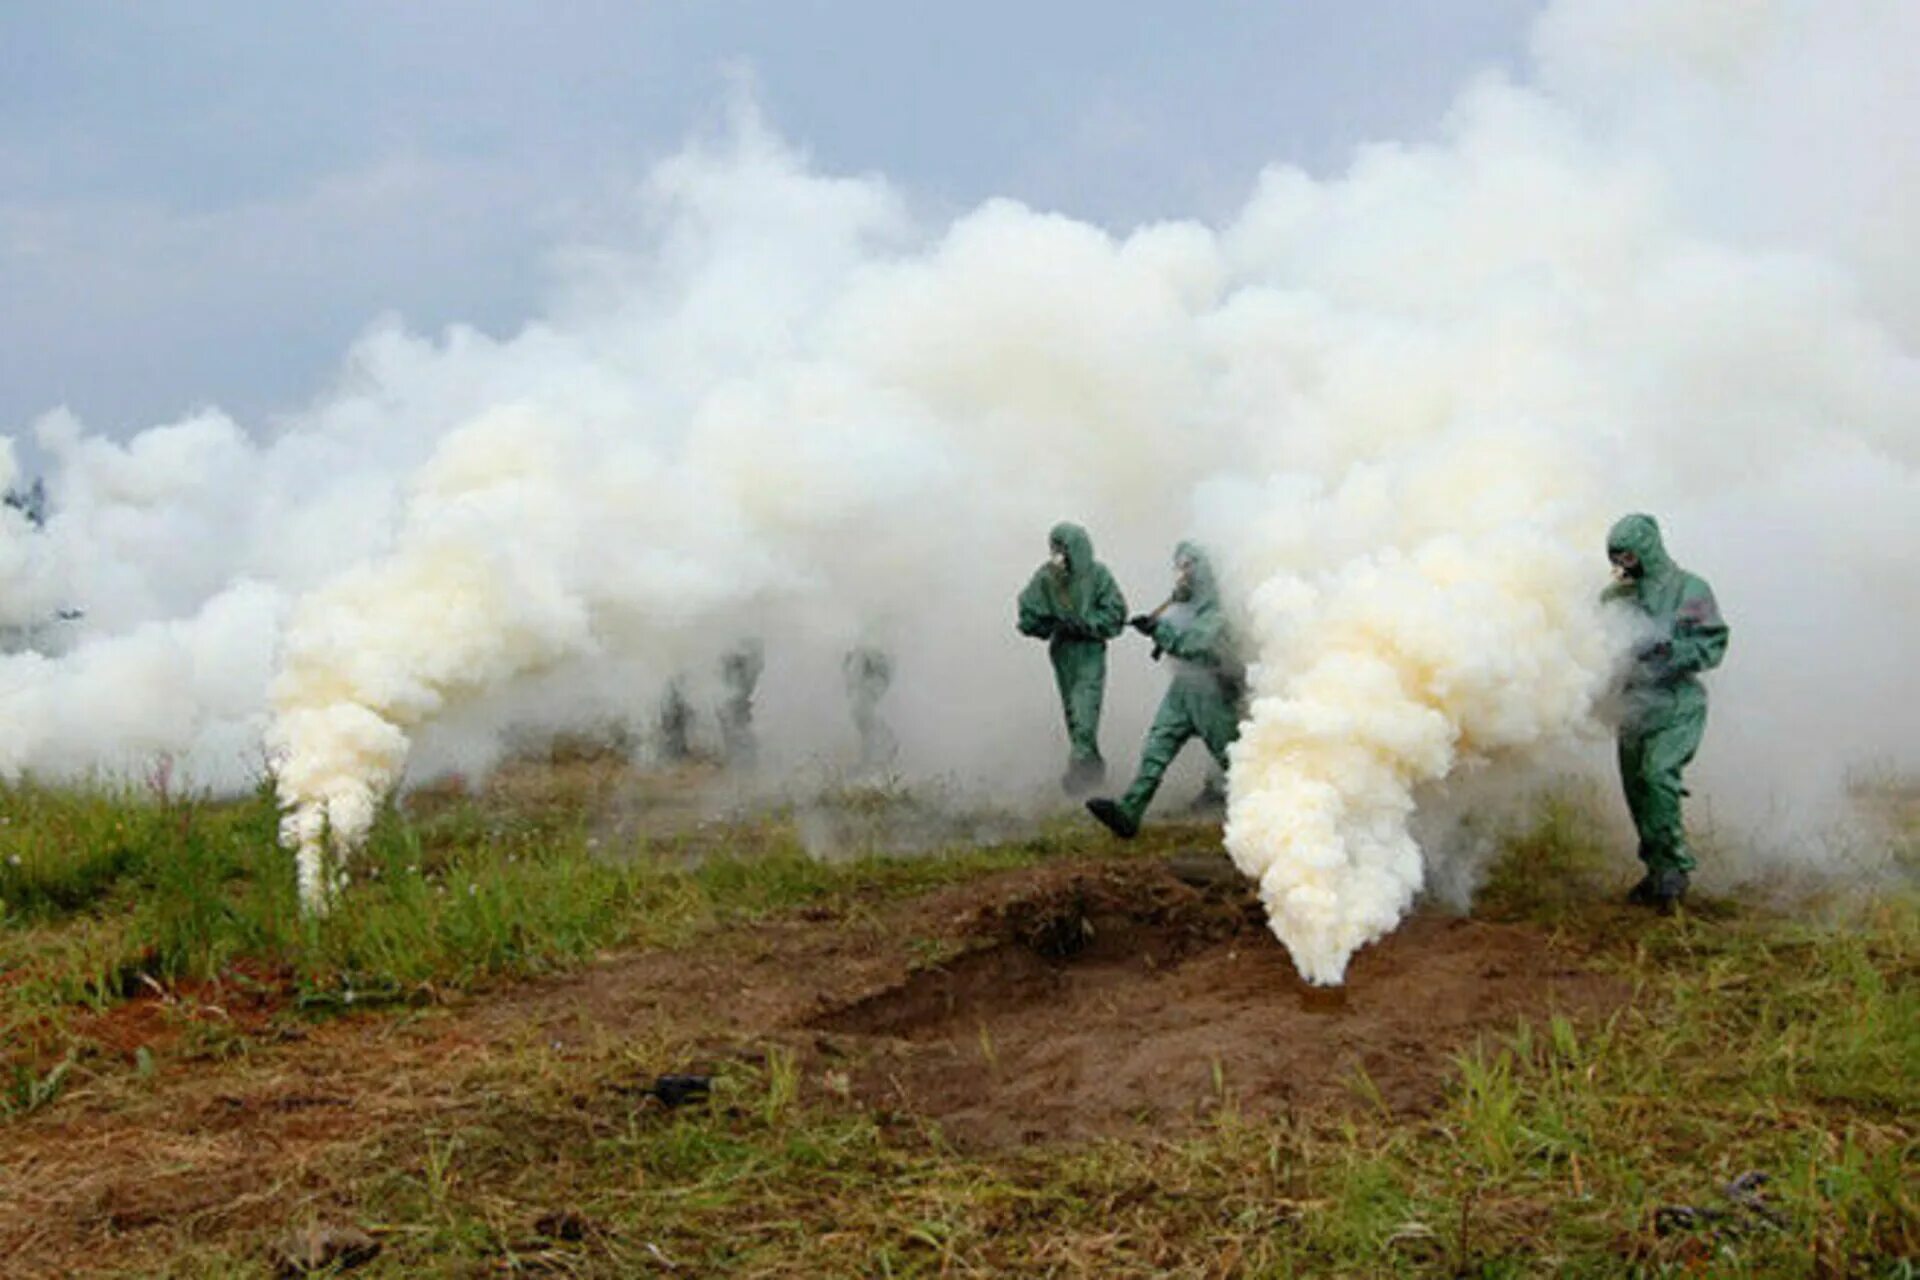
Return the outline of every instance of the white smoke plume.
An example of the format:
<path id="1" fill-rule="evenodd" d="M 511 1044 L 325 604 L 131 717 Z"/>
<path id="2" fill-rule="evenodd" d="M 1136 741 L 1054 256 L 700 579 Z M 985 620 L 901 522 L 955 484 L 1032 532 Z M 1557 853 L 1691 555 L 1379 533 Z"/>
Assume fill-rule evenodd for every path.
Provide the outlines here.
<path id="1" fill-rule="evenodd" d="M 1367 147 L 1330 179 L 1272 167 L 1228 224 L 1165 223 L 1120 234 L 1002 200 L 931 227 L 882 178 L 827 178 L 744 113 L 726 143 L 693 146 L 648 177 L 624 241 L 565 252 L 547 313 L 510 338 L 375 327 L 315 405 L 251 432 L 210 410 L 116 444 L 55 413 L 38 425 L 56 507 L 44 533 L 0 511 L 0 620 L 25 626 L 69 604 L 88 613 L 67 653 L 0 657 L 0 768 L 59 776 L 172 754 L 216 786 L 243 776 L 267 741 L 311 900 L 325 896 L 328 860 L 362 836 L 384 791 L 448 758 L 475 759 L 538 691 L 556 727 L 576 708 L 643 718 L 674 675 L 706 671 L 735 638 L 763 636 L 770 768 L 791 768 L 843 723 L 838 656 L 855 643 L 882 643 L 897 659 L 892 702 L 907 770 L 1008 784 L 1057 769 L 1057 717 L 1041 653 L 1010 633 L 1011 599 L 1058 518 L 1080 519 L 1137 603 L 1163 595 L 1172 541 L 1196 531 L 1218 551 L 1254 657 L 1252 714 L 1234 758 L 1228 841 L 1306 977 L 1338 982 L 1353 951 L 1393 927 L 1443 851 L 1416 845 L 1408 819 L 1433 789 L 1568 748 L 1607 754 L 1594 710 L 1617 647 L 1597 609 L 1604 527 L 1626 509 L 1660 514 L 1676 558 L 1711 579 L 1734 632 L 1694 790 L 1714 820 L 1747 826 L 1817 809 L 1858 765 L 1914 766 L 1912 651 L 1920 633 L 1920 244 L 1920 101 L 1905 59 L 1920 42 L 1920 9 L 1876 1 L 1560 0 L 1538 20 L 1529 74 L 1467 85 L 1435 142 Z M 1108 754 L 1127 758 L 1156 686 L 1142 655 L 1122 645 L 1109 695 Z"/>
<path id="2" fill-rule="evenodd" d="M 1594 599 L 1589 496 L 1567 492 L 1576 460 L 1540 441 L 1496 436 L 1412 447 L 1394 470 L 1359 469 L 1328 495 L 1290 493 L 1267 509 L 1284 513 L 1263 530 L 1266 554 L 1288 566 L 1266 576 L 1251 597 L 1253 631 L 1260 644 L 1251 717 L 1234 752 L 1227 846 L 1240 867 L 1258 882 L 1274 928 L 1309 981 L 1338 982 L 1353 951 L 1394 927 L 1424 885 L 1424 861 L 1409 827 L 1419 789 L 1447 779 L 1465 762 L 1486 763 L 1573 735 L 1588 723 L 1613 669 L 1617 622 L 1602 617 Z M 1365 552 L 1341 545 L 1357 532 L 1364 534 Z"/>

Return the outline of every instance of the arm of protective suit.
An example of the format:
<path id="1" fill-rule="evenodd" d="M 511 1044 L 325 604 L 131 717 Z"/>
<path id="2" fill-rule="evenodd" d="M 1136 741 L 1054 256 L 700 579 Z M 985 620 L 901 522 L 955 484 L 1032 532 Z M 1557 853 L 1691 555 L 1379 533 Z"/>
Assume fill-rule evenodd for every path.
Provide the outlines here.
<path id="1" fill-rule="evenodd" d="M 1204 609 L 1183 625 L 1163 617 L 1155 625 L 1153 639 L 1156 646 L 1178 659 L 1208 666 L 1223 666 L 1224 619 L 1217 609 Z"/>
<path id="2" fill-rule="evenodd" d="M 1124 597 L 1113 576 L 1104 565 L 1097 565 L 1095 591 L 1086 621 L 1095 638 L 1109 640 L 1117 637 L 1126 625 L 1127 609 Z"/>
<path id="3" fill-rule="evenodd" d="M 1058 620 L 1044 569 L 1034 575 L 1018 597 L 1018 613 L 1016 628 L 1021 634 L 1046 640 L 1052 636 Z"/>
<path id="4" fill-rule="evenodd" d="M 1721 617 L 1710 587 L 1701 579 L 1690 577 L 1675 615 L 1668 666 L 1675 675 L 1688 675 L 1710 670 L 1719 665 L 1726 652 L 1730 630 Z"/>

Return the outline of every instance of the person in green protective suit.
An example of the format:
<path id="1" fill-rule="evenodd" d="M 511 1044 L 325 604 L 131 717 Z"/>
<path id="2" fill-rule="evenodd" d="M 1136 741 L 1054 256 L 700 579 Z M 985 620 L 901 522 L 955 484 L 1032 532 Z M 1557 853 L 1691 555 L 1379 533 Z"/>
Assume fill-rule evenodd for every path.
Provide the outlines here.
<path id="1" fill-rule="evenodd" d="M 1235 650 L 1210 564 L 1201 548 L 1183 541 L 1175 552 L 1176 583 L 1170 600 L 1153 614 L 1135 616 L 1129 624 L 1153 640 L 1155 658 L 1165 654 L 1174 659 L 1174 673 L 1147 737 L 1138 771 L 1129 789 L 1118 800 L 1098 798 L 1087 801 L 1088 810 L 1108 829 L 1122 838 L 1134 837 L 1169 765 L 1189 739 L 1199 736 L 1223 772 L 1228 768 L 1228 749 L 1239 733 L 1240 705 L 1244 695 L 1244 670 Z"/>
<path id="2" fill-rule="evenodd" d="M 1682 773 L 1699 748 L 1706 722 L 1707 696 L 1698 674 L 1720 665 L 1730 636 L 1707 582 L 1677 566 L 1665 551 L 1658 525 L 1650 515 L 1636 514 L 1621 518 L 1608 533 L 1608 553 L 1618 580 L 1604 595 L 1639 611 L 1651 626 L 1636 650 L 1624 684 L 1618 758 L 1626 800 L 1638 833 L 1639 855 L 1647 871 L 1628 896 L 1631 902 L 1671 912 L 1685 894 L 1695 862 L 1688 849 L 1682 821 Z"/>
<path id="3" fill-rule="evenodd" d="M 1081 793 L 1102 781 L 1106 769 L 1097 744 L 1106 675 L 1106 645 L 1125 627 L 1126 603 L 1110 571 L 1094 558 L 1091 540 L 1081 525 L 1063 522 L 1054 526 L 1049 535 L 1050 560 L 1036 572 L 1018 598 L 1017 630 L 1022 634 L 1046 641 L 1063 707 L 1070 746 L 1069 763 L 1061 784 L 1070 793 Z"/>

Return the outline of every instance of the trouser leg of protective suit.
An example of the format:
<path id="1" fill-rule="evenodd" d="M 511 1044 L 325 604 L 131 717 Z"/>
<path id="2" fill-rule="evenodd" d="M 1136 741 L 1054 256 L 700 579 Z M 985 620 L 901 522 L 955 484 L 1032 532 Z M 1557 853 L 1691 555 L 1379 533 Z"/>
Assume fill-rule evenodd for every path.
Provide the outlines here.
<path id="1" fill-rule="evenodd" d="M 1181 690 L 1170 688 L 1164 697 L 1148 733 L 1135 779 L 1118 802 L 1123 812 L 1137 825 L 1150 804 L 1167 769 L 1187 741 L 1198 733 Z"/>
<path id="2" fill-rule="evenodd" d="M 1209 771 L 1199 794 L 1189 808 L 1189 814 L 1199 817 L 1215 817 L 1223 815 L 1227 804 L 1227 777 L 1229 770 L 1228 750 L 1238 735 L 1239 723 L 1236 709 L 1221 699 L 1211 699 L 1205 707 L 1197 706 L 1190 707 L 1200 736 L 1216 765 Z"/>
<path id="3" fill-rule="evenodd" d="M 1195 721 L 1197 730 L 1223 775 L 1229 770 L 1229 748 L 1238 736 L 1240 726 L 1236 709 L 1223 698 L 1209 697 L 1204 707 L 1196 709 Z"/>
<path id="4" fill-rule="evenodd" d="M 853 716 L 860 743 L 860 766 L 863 771 L 876 771 L 891 765 L 897 752 L 897 743 L 890 728 L 881 718 L 874 703 L 865 700 L 854 703 Z"/>
<path id="5" fill-rule="evenodd" d="M 1073 642 L 1056 647 L 1052 654 L 1057 685 L 1062 702 L 1070 746 L 1070 762 L 1099 761 L 1098 732 L 1104 694 L 1105 672 L 1105 646 L 1097 642 Z"/>
<path id="6" fill-rule="evenodd" d="M 757 743 L 752 724 L 752 703 L 744 699 L 735 699 L 722 706 L 720 716 L 724 748 L 728 764 L 738 766 L 752 766 L 757 754 Z"/>
<path id="7" fill-rule="evenodd" d="M 1618 747 L 1624 794 L 1639 837 L 1639 855 L 1651 872 L 1673 871 L 1690 872 L 1696 867 L 1686 842 L 1682 815 L 1683 771 L 1695 755 L 1704 733 L 1705 707 L 1684 708 L 1643 730 L 1623 734 Z"/>

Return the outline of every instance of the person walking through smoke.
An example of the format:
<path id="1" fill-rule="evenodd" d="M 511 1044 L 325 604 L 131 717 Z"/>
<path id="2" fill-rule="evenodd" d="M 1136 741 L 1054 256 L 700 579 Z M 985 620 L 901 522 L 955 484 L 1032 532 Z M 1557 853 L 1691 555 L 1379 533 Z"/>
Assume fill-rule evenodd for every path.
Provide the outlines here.
<path id="1" fill-rule="evenodd" d="M 1603 597 L 1632 607 L 1650 623 L 1650 634 L 1637 646 L 1624 683 L 1618 759 L 1625 797 L 1639 836 L 1638 854 L 1647 871 L 1629 893 L 1629 901 L 1670 913 L 1684 897 L 1695 862 L 1688 848 L 1682 820 L 1683 772 L 1700 746 L 1706 721 L 1707 695 L 1698 674 L 1720 665 L 1730 637 L 1708 583 L 1676 565 L 1666 552 L 1656 520 L 1645 514 L 1620 518 L 1608 534 L 1607 551 L 1619 579 Z"/>
<path id="2" fill-rule="evenodd" d="M 885 651 L 873 646 L 859 646 L 849 651 L 842 661 L 849 709 L 860 740 L 859 773 L 869 776 L 882 773 L 891 768 L 898 751 L 896 736 L 879 713 L 879 704 L 890 686 L 892 675 L 892 661 Z"/>
<path id="3" fill-rule="evenodd" d="M 667 764 L 685 763 L 691 756 L 691 734 L 693 709 L 686 695 L 683 678 L 677 676 L 669 681 L 661 697 L 657 720 L 660 759 Z"/>
<path id="4" fill-rule="evenodd" d="M 723 654 L 720 661 L 720 677 L 725 694 L 718 711 L 724 758 L 730 769 L 751 769 L 757 761 L 757 739 L 753 725 L 753 699 L 764 665 L 763 645 L 757 638 L 747 638 L 738 642 Z"/>
<path id="5" fill-rule="evenodd" d="M 1239 705 L 1244 693 L 1244 671 L 1233 644 L 1211 566 L 1204 552 L 1192 542 L 1180 543 L 1173 558 L 1177 581 L 1169 601 L 1154 613 L 1135 616 L 1129 624 L 1153 640 L 1156 659 L 1164 653 L 1174 659 L 1174 673 L 1149 731 L 1134 782 L 1117 801 L 1109 798 L 1090 799 L 1086 805 L 1095 818 L 1121 839 L 1134 837 L 1168 767 L 1189 738 L 1200 737 L 1222 771 L 1228 769 L 1228 749 L 1239 733 Z"/>
<path id="6" fill-rule="evenodd" d="M 1061 785 L 1071 794 L 1082 793 L 1103 781 L 1106 768 L 1097 743 L 1106 674 L 1106 645 L 1122 631 L 1126 617 L 1125 599 L 1107 567 L 1095 560 L 1088 532 L 1076 524 L 1063 522 L 1054 526 L 1049 535 L 1050 559 L 1036 572 L 1018 598 L 1017 630 L 1022 634 L 1047 641 L 1069 737 L 1069 763 Z"/>

